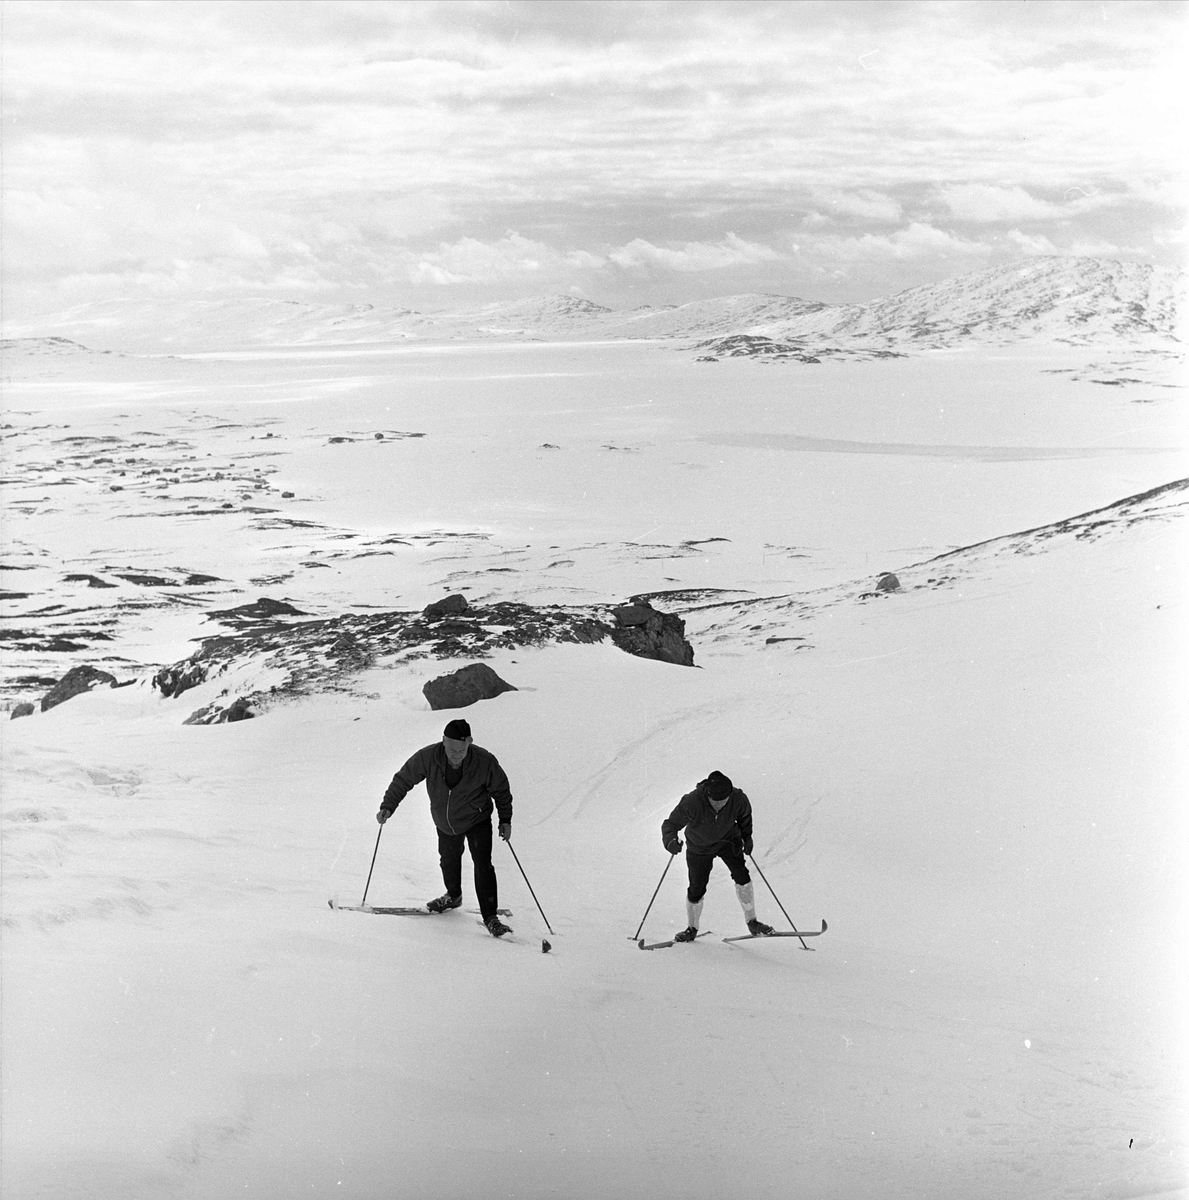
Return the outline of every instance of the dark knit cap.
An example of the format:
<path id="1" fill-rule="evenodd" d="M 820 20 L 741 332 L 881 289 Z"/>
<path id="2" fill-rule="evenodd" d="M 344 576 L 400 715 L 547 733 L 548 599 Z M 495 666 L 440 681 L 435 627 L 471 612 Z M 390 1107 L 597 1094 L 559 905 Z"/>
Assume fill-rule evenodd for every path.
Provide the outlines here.
<path id="1" fill-rule="evenodd" d="M 706 779 L 706 791 L 709 797 L 714 800 L 725 800 L 731 793 L 733 789 L 732 781 L 720 771 L 712 771 Z"/>
<path id="2" fill-rule="evenodd" d="M 453 740 L 463 740 L 472 736 L 469 724 L 466 720 L 460 719 L 454 719 L 448 723 L 445 728 L 443 736 Z"/>

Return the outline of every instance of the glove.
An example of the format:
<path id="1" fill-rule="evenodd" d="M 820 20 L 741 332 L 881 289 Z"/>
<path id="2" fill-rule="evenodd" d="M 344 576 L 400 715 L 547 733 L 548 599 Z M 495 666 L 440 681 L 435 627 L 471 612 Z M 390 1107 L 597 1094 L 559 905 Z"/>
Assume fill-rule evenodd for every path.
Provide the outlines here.
<path id="1" fill-rule="evenodd" d="M 506 841 L 510 841 L 511 835 L 511 822 L 500 822 L 498 828 L 499 836 Z"/>
<path id="2" fill-rule="evenodd" d="M 381 808 L 376 815 L 377 822 L 382 825 L 391 817 L 392 813 Z"/>
<path id="3" fill-rule="evenodd" d="M 751 837 L 744 838 L 743 848 L 745 855 L 752 855 L 754 847 L 754 843 Z"/>
<path id="4" fill-rule="evenodd" d="M 665 847 L 671 855 L 675 855 L 681 852 L 683 845 L 679 838 L 675 837 L 665 844 Z"/>

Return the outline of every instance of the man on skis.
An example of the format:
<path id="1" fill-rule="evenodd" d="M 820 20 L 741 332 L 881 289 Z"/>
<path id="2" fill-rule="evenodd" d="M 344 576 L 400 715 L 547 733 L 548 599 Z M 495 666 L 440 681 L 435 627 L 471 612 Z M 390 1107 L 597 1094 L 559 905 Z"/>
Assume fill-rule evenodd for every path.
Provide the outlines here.
<path id="1" fill-rule="evenodd" d="M 745 793 L 733 785 L 730 779 L 719 771 L 712 771 L 709 776 L 683 797 L 660 828 L 665 849 L 675 856 L 683 849 L 678 833 L 685 829 L 689 884 L 686 904 L 688 927 L 675 935 L 675 941 L 688 942 L 696 938 L 706 890 L 715 857 L 721 858 L 730 872 L 750 933 L 756 936 L 772 935 L 774 929 L 756 918 L 753 886 L 744 858 L 753 851 L 751 804 Z"/>
<path id="2" fill-rule="evenodd" d="M 437 829 L 440 863 L 446 892 L 426 905 L 431 912 L 442 913 L 462 904 L 462 861 L 464 844 L 470 849 L 477 897 L 484 923 L 493 936 L 499 937 L 511 930 L 499 920 L 497 880 L 491 857 L 493 844 L 491 818 L 493 809 L 498 810 L 500 838 L 511 839 L 512 797 L 507 777 L 493 753 L 473 744 L 469 722 L 457 718 L 446 725 L 442 741 L 420 749 L 397 771 L 386 791 L 376 818 L 381 825 L 386 822 L 409 791 L 423 780 L 426 784 L 432 817 Z"/>

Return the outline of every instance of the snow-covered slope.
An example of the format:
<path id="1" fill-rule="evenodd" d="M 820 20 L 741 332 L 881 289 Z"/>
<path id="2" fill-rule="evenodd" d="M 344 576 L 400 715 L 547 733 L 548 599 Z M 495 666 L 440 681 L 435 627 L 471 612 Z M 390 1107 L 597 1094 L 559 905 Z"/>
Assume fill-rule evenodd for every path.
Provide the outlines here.
<path id="1" fill-rule="evenodd" d="M 969 337 L 1003 343 L 1025 339 L 1097 344 L 1151 338 L 1174 339 L 1180 335 L 1179 322 L 1185 306 L 1184 274 L 1148 265 L 1084 258 L 1042 257 L 904 291 L 886 299 L 821 314 L 820 322 L 801 324 L 797 329 L 845 339 L 886 339 L 889 344 L 954 345 Z"/>
<path id="2" fill-rule="evenodd" d="M 498 753 L 515 783 L 517 853 L 554 932 L 548 932 L 509 853 L 496 858 L 517 943 L 497 944 L 464 912 L 425 921 L 330 912 L 327 897 L 358 903 L 378 832 L 371 815 L 388 776 L 408 751 L 437 737 L 443 716 L 423 710 L 416 673 L 372 671 L 353 694 L 314 699 L 232 727 L 178 728 L 146 687 L 92 694 L 5 729 L 5 1192 L 24 1197 L 221 1198 L 239 1191 L 374 1200 L 394 1187 L 427 1200 L 473 1195 L 707 1198 L 732 1189 L 757 1197 L 832 1197 L 1182 1195 L 1185 1183 L 1183 1091 L 1183 755 L 1177 699 L 1184 659 L 1184 522 L 1138 525 L 1107 538 L 1033 541 L 1034 555 L 996 554 L 976 580 L 816 612 L 812 652 L 716 641 L 693 672 L 590 645 L 510 652 L 492 661 L 520 690 L 467 711 L 481 742 Z M 723 944 L 742 922 L 723 871 L 712 881 L 699 945 L 641 954 L 631 938 L 668 863 L 657 828 L 679 794 L 714 766 L 727 771 L 753 798 L 757 864 L 797 925 L 831 927 L 808 954 L 795 942 Z M 439 889 L 425 800 L 414 793 L 385 829 L 368 898 L 375 903 L 419 903 Z M 664 938 L 684 923 L 680 861 L 665 879 L 643 934 Z M 787 928 L 778 903 L 757 876 L 760 914 Z"/>
<path id="3" fill-rule="evenodd" d="M 64 336 L 95 348 L 150 353 L 221 350 L 269 345 L 320 345 L 418 340 L 527 339 L 588 341 L 608 338 L 707 339 L 742 334 L 806 340 L 817 349 L 836 344 L 910 350 L 981 342 L 998 345 L 1029 339 L 1104 346 L 1179 340 L 1185 305 L 1185 274 L 1164 268 L 1101 259 L 1051 256 L 1034 258 L 949 279 L 862 304 L 832 305 L 782 295 L 742 294 L 666 307 L 618 311 L 572 296 L 552 296 L 451 311 L 425 312 L 367 305 L 329 306 L 262 298 L 193 302 L 179 307 L 158 301 L 106 301 L 8 326 L 9 338 Z"/>
<path id="4" fill-rule="evenodd" d="M 105 356 L 56 343 L 6 366 L 5 696 L 36 698 L 68 664 L 104 665 L 122 682 L 0 725 L 3 955 L 0 1192 L 25 1199 L 224 1200 L 228 1196 L 691 1200 L 713 1197 L 1053 1200 L 1186 1195 L 1186 825 L 1186 460 L 1179 388 L 1104 386 L 1086 351 L 958 352 L 781 371 L 729 359 L 709 367 L 651 344 L 541 346 L 522 342 L 366 352 L 279 349 L 187 359 Z M 391 773 L 455 714 L 429 711 L 421 685 L 465 659 L 328 643 L 300 685 L 258 645 L 180 700 L 150 686 L 156 669 L 231 631 L 225 612 L 269 596 L 316 620 L 384 635 L 384 613 L 415 613 L 445 592 L 463 593 L 489 617 L 508 605 L 602 606 L 644 593 L 685 616 L 695 668 L 635 658 L 608 643 L 530 644 L 491 619 L 487 662 L 517 689 L 462 711 L 513 780 L 515 858 L 496 844 L 501 897 L 517 940 L 497 943 L 466 909 L 432 920 L 331 911 L 363 897 L 379 905 L 420 903 L 442 890 L 425 793 L 415 790 L 380 834 L 373 815 Z M 795 939 L 723 944 L 743 923 L 727 874 L 715 868 L 698 944 L 641 953 L 632 935 L 662 940 L 684 925 L 684 863 L 664 854 L 658 828 L 678 797 L 711 769 L 725 770 L 752 797 L 758 910 L 777 927 L 830 927 L 804 951 Z M 201 704 L 227 702 L 241 688 L 263 698 L 256 718 L 212 727 L 181 724 Z"/>

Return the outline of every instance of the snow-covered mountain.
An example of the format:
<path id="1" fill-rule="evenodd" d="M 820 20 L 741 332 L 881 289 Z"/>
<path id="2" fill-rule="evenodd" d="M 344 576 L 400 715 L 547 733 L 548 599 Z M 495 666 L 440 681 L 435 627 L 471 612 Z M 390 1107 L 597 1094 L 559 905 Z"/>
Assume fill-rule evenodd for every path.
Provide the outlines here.
<path id="1" fill-rule="evenodd" d="M 1184 310 L 1185 278 L 1182 273 L 1140 264 L 1085 258 L 1046 257 L 995 268 L 912 289 L 863 305 L 847 306 L 824 313 L 811 325 L 802 322 L 797 332 L 825 334 L 840 339 L 884 340 L 889 344 L 953 345 L 972 338 L 1004 342 L 1028 339 L 1094 344 L 1154 337 L 1170 339 L 1178 337 L 1178 313 Z"/>
<path id="2" fill-rule="evenodd" d="M 97 349 L 153 353 L 241 349 L 267 345 L 321 345 L 446 340 L 557 340 L 642 339 L 703 340 L 743 334 L 804 341 L 811 350 L 839 346 L 907 350 L 982 343 L 1003 344 L 1024 340 L 1104 345 L 1178 341 L 1186 294 L 1185 273 L 1147 265 L 1099 259 L 1050 256 L 975 272 L 860 304 L 834 305 L 782 295 L 742 294 L 665 307 L 618 310 L 566 295 L 497 303 L 475 308 L 430 312 L 366 305 L 321 305 L 262 298 L 194 302 L 173 308 L 166 302 L 114 300 L 83 305 L 57 314 L 9 325 L 9 338 L 67 337 Z"/>

